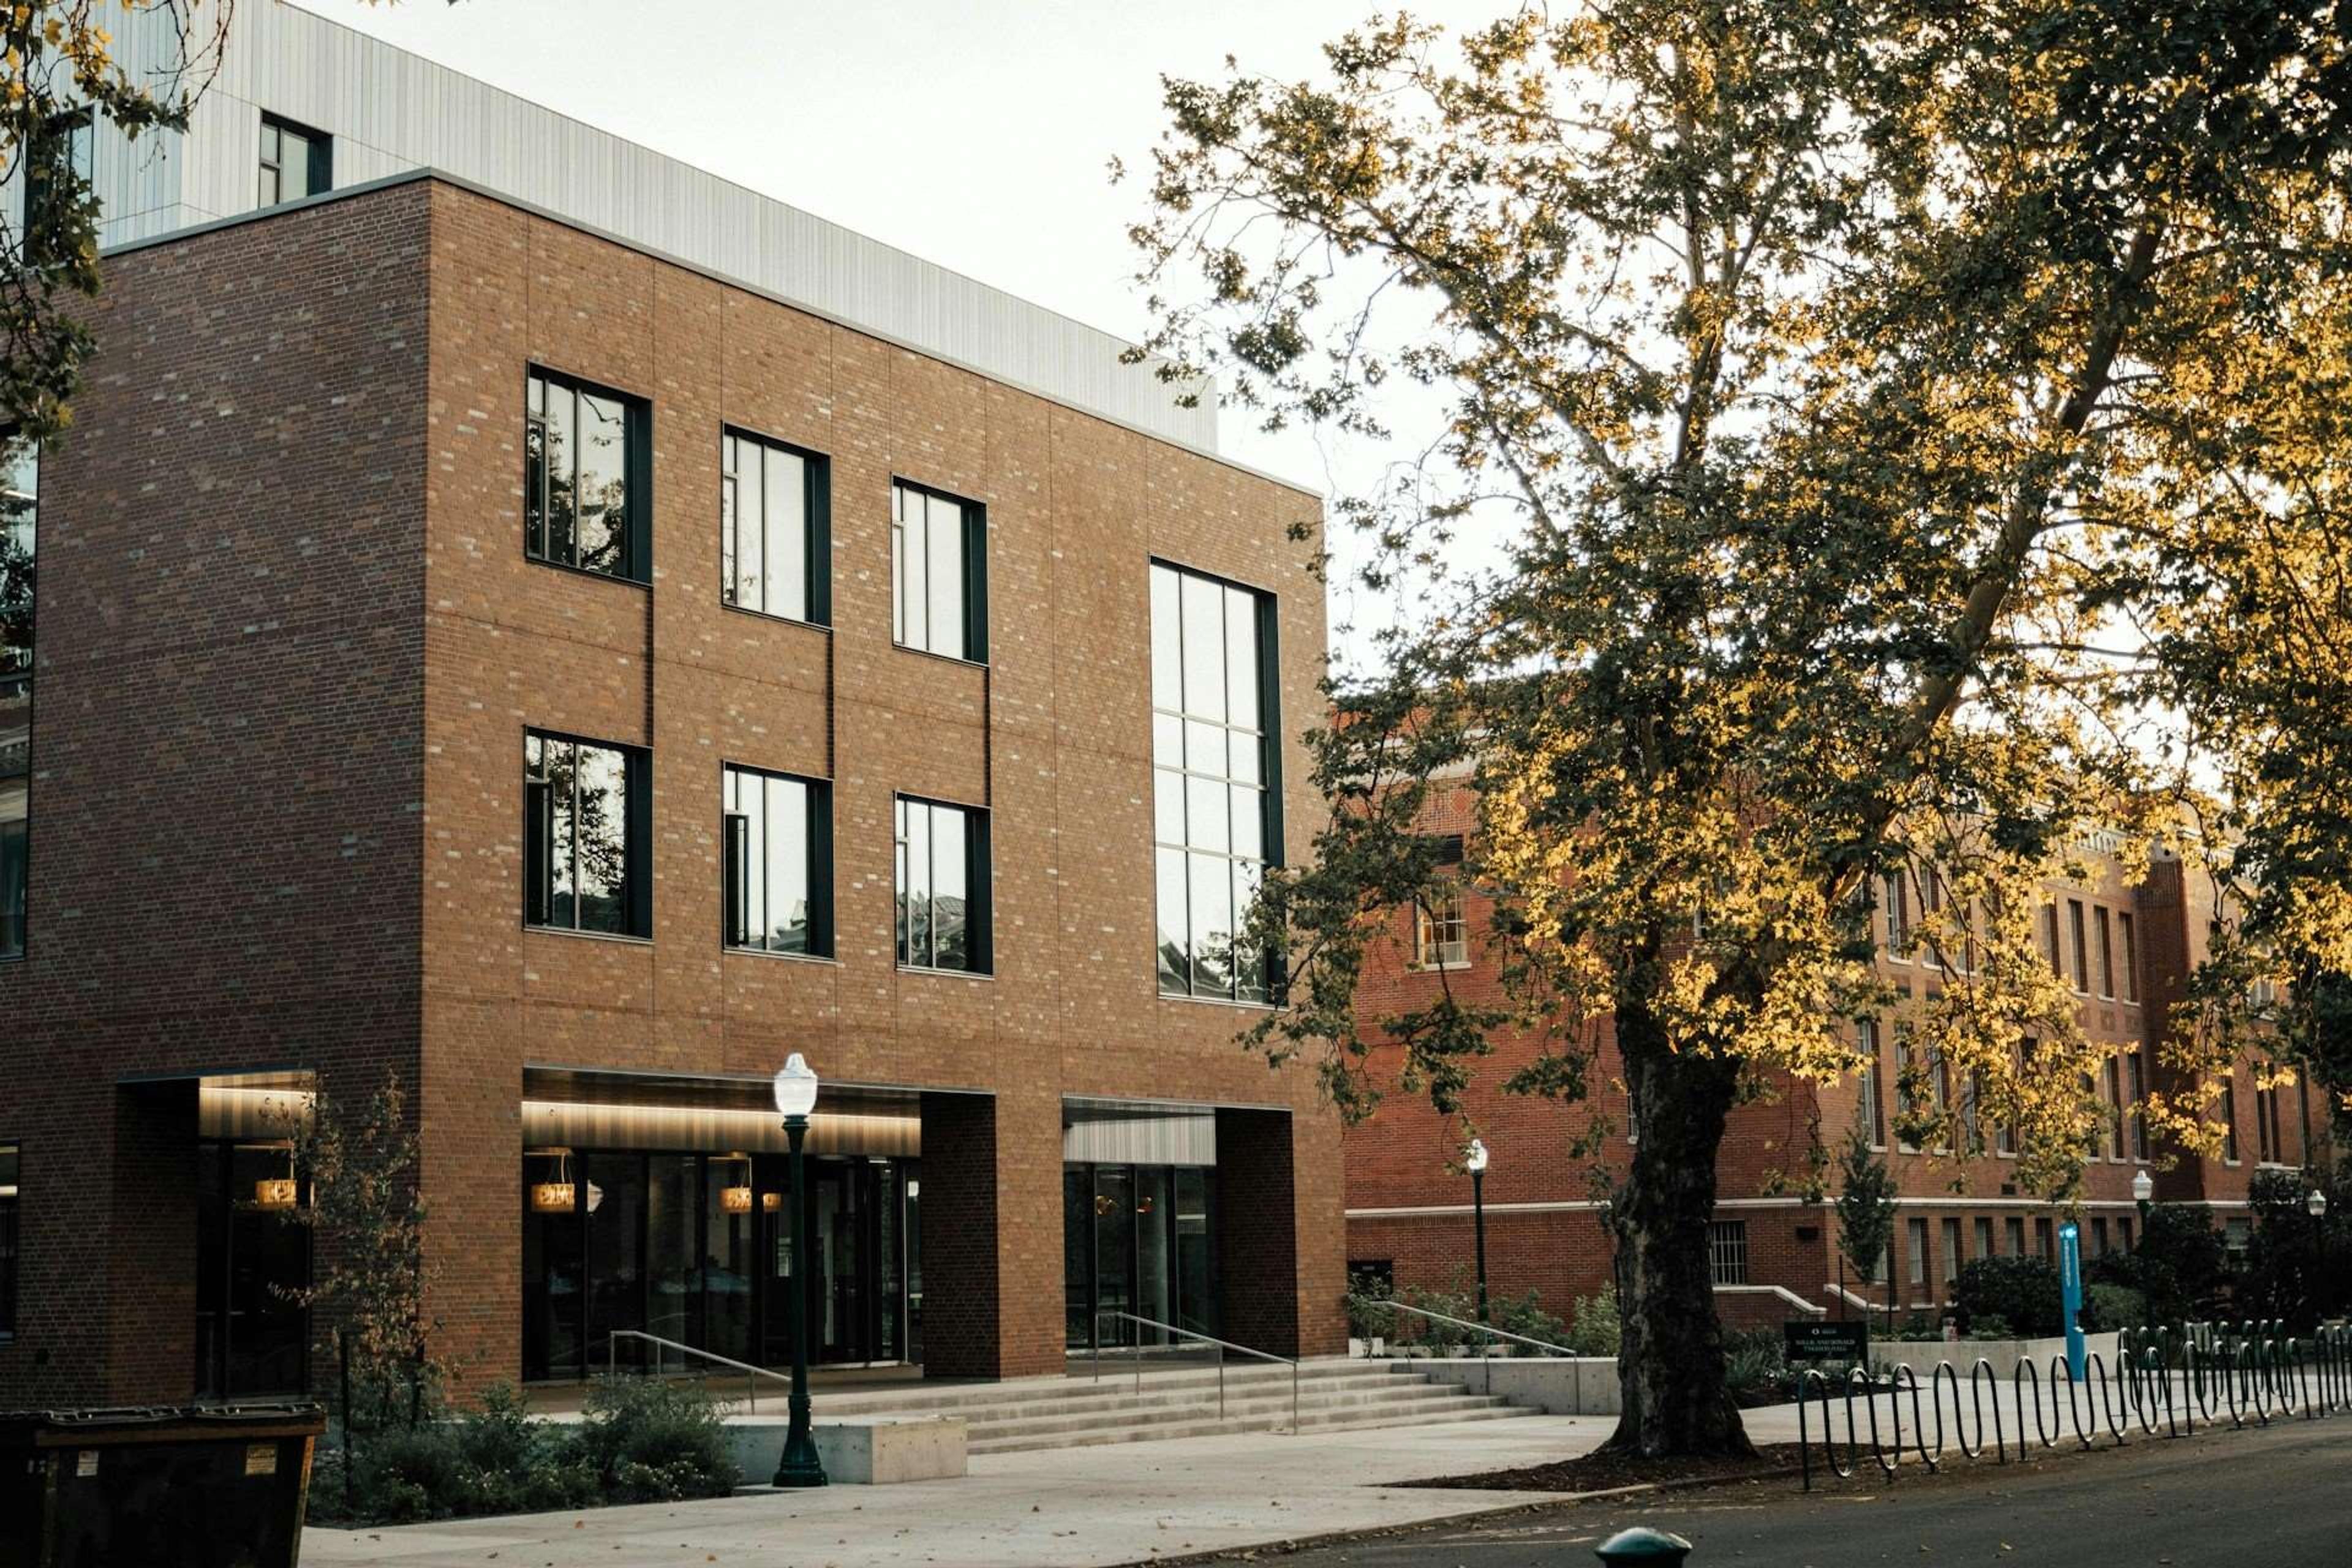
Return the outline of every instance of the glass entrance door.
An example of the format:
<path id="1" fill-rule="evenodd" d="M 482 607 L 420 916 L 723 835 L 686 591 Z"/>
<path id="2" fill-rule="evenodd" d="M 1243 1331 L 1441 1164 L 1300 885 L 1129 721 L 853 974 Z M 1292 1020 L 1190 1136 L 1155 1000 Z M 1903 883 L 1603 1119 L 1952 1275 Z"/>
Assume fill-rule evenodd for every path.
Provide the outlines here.
<path id="1" fill-rule="evenodd" d="M 1081 1163 L 1065 1168 L 1066 1342 L 1073 1350 L 1093 1346 L 1161 1345 L 1174 1338 L 1168 1331 L 1133 1321 L 1138 1318 L 1213 1334 L 1217 1320 L 1212 1223 L 1214 1172 L 1203 1168 Z"/>
<path id="2" fill-rule="evenodd" d="M 759 1163 L 761 1238 L 758 1255 L 762 1356 L 767 1365 L 791 1363 L 790 1291 L 796 1273 L 804 1294 L 813 1364 L 896 1361 L 907 1355 L 906 1171 L 897 1163 L 864 1158 L 806 1157 L 803 1215 L 809 1252 L 806 1269 L 796 1269 L 792 1255 L 788 1158 L 762 1155 Z M 774 1207 L 767 1207 L 769 1193 L 777 1194 Z"/>

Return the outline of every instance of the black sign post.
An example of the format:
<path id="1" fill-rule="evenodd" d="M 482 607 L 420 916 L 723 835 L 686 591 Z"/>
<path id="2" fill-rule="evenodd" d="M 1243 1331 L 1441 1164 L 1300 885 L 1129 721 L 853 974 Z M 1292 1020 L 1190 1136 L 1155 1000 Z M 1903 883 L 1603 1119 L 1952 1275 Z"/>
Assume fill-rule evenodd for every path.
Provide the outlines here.
<path id="1" fill-rule="evenodd" d="M 1784 1321 L 1785 1353 L 1790 1363 L 1835 1362 L 1867 1364 L 1867 1323 L 1860 1321 L 1838 1321 L 1809 1319 Z"/>

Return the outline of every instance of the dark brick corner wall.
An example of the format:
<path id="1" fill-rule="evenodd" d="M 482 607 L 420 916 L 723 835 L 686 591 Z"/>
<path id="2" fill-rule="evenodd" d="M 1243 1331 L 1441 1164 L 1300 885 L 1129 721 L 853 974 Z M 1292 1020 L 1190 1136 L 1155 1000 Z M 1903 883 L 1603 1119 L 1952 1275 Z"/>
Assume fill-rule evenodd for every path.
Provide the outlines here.
<path id="1" fill-rule="evenodd" d="M 919 1211 L 924 1291 L 923 1343 L 926 1376 L 994 1378 L 1003 1373 L 1003 1342 L 999 1252 L 996 1106 L 992 1097 L 933 1093 L 921 1096 L 923 1189 Z"/>
<path id="2" fill-rule="evenodd" d="M 1248 1347 L 1288 1357 L 1302 1353 L 1301 1302 L 1298 1283 L 1299 1239 L 1293 1118 L 1286 1110 L 1220 1108 L 1216 1114 L 1218 1164 L 1217 1245 L 1223 1337 Z"/>

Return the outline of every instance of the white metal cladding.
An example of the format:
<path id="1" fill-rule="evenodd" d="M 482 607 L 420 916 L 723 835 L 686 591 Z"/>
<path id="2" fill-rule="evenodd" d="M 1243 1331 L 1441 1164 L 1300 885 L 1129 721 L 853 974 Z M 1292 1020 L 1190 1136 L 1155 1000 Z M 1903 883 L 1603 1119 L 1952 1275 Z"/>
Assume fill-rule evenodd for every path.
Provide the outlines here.
<path id="1" fill-rule="evenodd" d="M 94 180 L 102 207 L 101 246 L 128 243 L 253 210 L 257 203 L 260 115 L 265 110 L 331 135 L 336 188 L 427 166 L 1024 387 L 1209 452 L 1217 445 L 1213 389 L 1187 409 L 1147 365 L 1121 364 L 1121 340 L 277 0 L 248 0 L 236 8 L 223 63 L 184 133 L 154 133 L 131 145 L 110 126 L 100 126 L 93 149 Z M 164 11 L 130 11 L 110 0 L 112 29 L 135 73 L 178 58 Z"/>
<path id="2" fill-rule="evenodd" d="M 1217 1162 L 1214 1108 L 1068 1098 L 1064 1103 L 1064 1163 L 1213 1167 Z"/>

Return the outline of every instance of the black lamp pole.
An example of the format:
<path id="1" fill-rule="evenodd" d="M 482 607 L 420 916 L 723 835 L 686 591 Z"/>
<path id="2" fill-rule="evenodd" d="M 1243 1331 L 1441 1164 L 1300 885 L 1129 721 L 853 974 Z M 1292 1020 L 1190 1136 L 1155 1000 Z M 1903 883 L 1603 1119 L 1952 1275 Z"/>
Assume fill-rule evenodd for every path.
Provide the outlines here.
<path id="1" fill-rule="evenodd" d="M 806 1311 L 804 1297 L 808 1277 L 805 1265 L 803 1197 L 805 1193 L 803 1150 L 808 1121 L 806 1115 L 789 1115 L 783 1119 L 789 1146 L 791 1253 L 792 1274 L 788 1281 L 789 1324 L 793 1346 L 788 1436 L 772 1484 L 779 1488 L 811 1488 L 828 1484 L 813 1436 L 805 1328 Z"/>
<path id="2" fill-rule="evenodd" d="M 1477 1286 L 1477 1311 L 1480 1323 L 1486 1326 L 1489 1321 L 1487 1276 L 1483 1202 L 1483 1183 L 1484 1172 L 1482 1168 L 1472 1171 L 1474 1193 L 1474 1222 Z"/>

